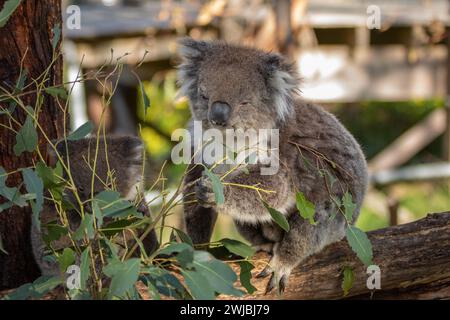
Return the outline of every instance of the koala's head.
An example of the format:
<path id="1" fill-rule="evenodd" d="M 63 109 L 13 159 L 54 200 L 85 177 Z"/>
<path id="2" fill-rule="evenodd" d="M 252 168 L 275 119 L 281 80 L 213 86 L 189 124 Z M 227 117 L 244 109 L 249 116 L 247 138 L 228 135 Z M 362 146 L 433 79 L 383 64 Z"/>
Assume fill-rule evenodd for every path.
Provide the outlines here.
<path id="1" fill-rule="evenodd" d="M 179 51 L 183 60 L 179 68 L 178 78 L 181 86 L 181 94 L 188 96 L 194 120 L 201 120 L 205 125 L 221 129 L 226 128 L 240 129 L 261 128 L 274 128 L 283 124 L 288 118 L 293 116 L 293 101 L 298 91 L 298 76 L 293 65 L 285 61 L 283 57 L 277 54 L 264 52 L 256 49 L 232 45 L 221 42 L 207 42 L 184 38 L 179 43 Z"/>
<path id="2" fill-rule="evenodd" d="M 143 149 L 142 141 L 138 137 L 122 136 L 110 136 L 106 138 L 106 147 L 104 137 L 99 139 L 97 158 L 95 162 L 97 138 L 92 137 L 74 141 L 67 141 L 67 150 L 64 140 L 58 142 L 56 145 L 59 155 L 63 158 L 64 162 L 70 166 L 70 171 L 79 196 L 81 201 L 87 201 L 91 196 L 91 185 L 95 164 L 94 195 L 106 189 L 112 189 L 113 187 L 124 197 L 131 200 L 136 196 L 138 186 L 142 183 Z M 66 195 L 72 203 L 76 204 L 75 197 L 72 190 L 67 190 Z M 56 163 L 57 157 L 54 150 L 49 150 L 50 163 Z M 65 179 L 68 179 L 68 173 L 64 172 Z"/>

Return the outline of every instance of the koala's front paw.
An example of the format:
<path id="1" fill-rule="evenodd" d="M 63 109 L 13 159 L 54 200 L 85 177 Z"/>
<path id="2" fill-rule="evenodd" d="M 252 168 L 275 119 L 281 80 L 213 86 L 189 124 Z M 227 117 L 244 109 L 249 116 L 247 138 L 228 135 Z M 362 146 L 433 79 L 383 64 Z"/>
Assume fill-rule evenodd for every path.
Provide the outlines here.
<path id="1" fill-rule="evenodd" d="M 215 195 L 213 191 L 212 184 L 211 180 L 204 174 L 203 174 L 201 178 L 200 177 L 195 186 L 195 188 L 196 198 L 198 202 L 202 207 L 209 208 L 215 206 Z"/>
<path id="2" fill-rule="evenodd" d="M 276 253 L 271 259 L 269 263 L 257 276 L 259 278 L 263 277 L 271 276 L 266 288 L 265 294 L 270 293 L 276 287 L 278 294 L 282 294 L 284 291 L 288 283 L 289 277 L 294 267 L 290 264 L 284 263 L 280 260 Z"/>

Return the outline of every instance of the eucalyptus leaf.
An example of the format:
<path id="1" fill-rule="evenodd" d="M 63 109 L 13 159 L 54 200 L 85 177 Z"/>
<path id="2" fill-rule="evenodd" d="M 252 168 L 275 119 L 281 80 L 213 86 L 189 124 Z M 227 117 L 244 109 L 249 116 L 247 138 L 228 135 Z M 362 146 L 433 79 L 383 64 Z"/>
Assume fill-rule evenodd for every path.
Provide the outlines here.
<path id="1" fill-rule="evenodd" d="M 91 121 L 89 121 L 85 123 L 78 128 L 68 136 L 67 135 L 67 140 L 68 140 L 72 141 L 79 140 L 86 137 L 89 133 L 91 133 L 94 128 L 94 127 Z"/>
<path id="2" fill-rule="evenodd" d="M 207 278 L 200 273 L 195 271 L 185 270 L 181 270 L 181 274 L 183 275 L 186 284 L 191 294 L 194 299 L 203 300 L 211 300 L 215 299 L 215 295 L 214 291 L 211 287 Z"/>
<path id="3" fill-rule="evenodd" d="M 188 244 L 184 243 L 171 243 L 170 245 L 162 249 L 157 252 L 161 255 L 169 255 L 176 254 L 175 257 L 180 264 L 182 268 L 187 268 L 192 264 L 194 257 L 194 251 L 193 247 Z"/>
<path id="4" fill-rule="evenodd" d="M 296 195 L 296 206 L 300 214 L 304 219 L 309 220 L 310 224 L 315 225 L 316 223 L 314 220 L 315 210 L 315 206 L 312 202 L 308 201 L 302 192 L 297 192 Z"/>
<path id="5" fill-rule="evenodd" d="M 240 241 L 226 238 L 223 239 L 219 241 L 219 242 L 223 244 L 229 251 L 237 255 L 245 258 L 253 256 L 255 252 L 255 249 L 248 245 Z"/>
<path id="6" fill-rule="evenodd" d="M 58 97 L 62 99 L 67 100 L 68 96 L 66 89 L 63 87 L 48 87 L 44 89 L 45 92 L 49 94 L 55 98 L 59 98 Z"/>
<path id="7" fill-rule="evenodd" d="M 342 199 L 342 203 L 344 207 L 344 212 L 346 220 L 350 223 L 351 223 L 353 219 L 353 215 L 356 208 L 356 204 L 354 202 L 353 204 L 352 195 L 348 192 L 346 192 L 343 197 Z"/>
<path id="8" fill-rule="evenodd" d="M 168 271 L 164 269 L 153 266 L 151 266 L 144 270 L 149 273 L 144 276 L 146 284 L 152 284 L 155 289 L 156 289 L 158 294 L 161 294 L 169 297 L 173 297 L 177 299 L 183 298 L 187 291 L 180 282 L 173 274 Z"/>
<path id="9" fill-rule="evenodd" d="M 31 200 L 30 202 L 32 207 L 33 215 L 33 219 L 38 230 L 40 230 L 40 212 L 42 211 L 44 199 L 43 194 L 44 189 L 44 185 L 41 179 L 35 171 L 29 168 L 22 169 L 22 175 L 28 192 L 36 195 L 35 201 Z"/>
<path id="10" fill-rule="evenodd" d="M 93 215 L 88 213 L 85 213 L 83 218 L 78 229 L 76 231 L 73 236 L 75 240 L 79 240 L 83 239 L 85 235 L 90 239 L 93 239 L 95 232 L 93 222 Z"/>
<path id="11" fill-rule="evenodd" d="M 52 46 L 54 50 L 55 50 L 57 46 L 61 36 L 61 28 L 59 24 L 56 24 L 52 30 L 53 32 Z"/>
<path id="12" fill-rule="evenodd" d="M 354 274 L 352 269 L 348 266 L 345 266 L 343 270 L 343 275 L 342 286 L 341 284 L 344 294 L 344 296 L 347 296 L 349 292 L 349 291 L 352 287 L 354 282 Z"/>
<path id="13" fill-rule="evenodd" d="M 24 151 L 33 152 L 37 146 L 38 138 L 37 132 L 34 126 L 33 122 L 33 118 L 28 114 L 25 122 L 21 128 L 18 132 L 16 136 L 16 143 L 13 148 L 14 152 L 16 156 L 20 156 Z"/>
<path id="14" fill-rule="evenodd" d="M 4 4 L 3 8 L 0 12 L 0 28 L 4 27 L 9 19 L 21 2 L 21 0 L 7 0 Z"/>
<path id="15" fill-rule="evenodd" d="M 183 231 L 179 229 L 175 228 L 173 228 L 182 242 L 185 243 L 186 243 L 193 247 L 194 245 L 192 240 L 189 235 L 188 235 Z"/>
<path id="16" fill-rule="evenodd" d="M 288 222 L 285 216 L 281 213 L 275 209 L 269 206 L 266 202 L 262 201 L 262 202 L 264 206 L 267 210 L 271 216 L 274 222 L 276 222 L 281 228 L 287 232 L 290 230 L 290 227 Z"/>
<path id="17" fill-rule="evenodd" d="M 147 94 L 146 94 L 144 86 L 142 82 L 140 80 L 139 82 L 141 95 L 143 103 L 144 109 L 144 116 L 148 115 L 147 114 L 147 111 L 150 106 L 150 100 Z"/>
<path id="18" fill-rule="evenodd" d="M 120 270 L 115 273 L 112 277 L 111 283 L 109 289 L 109 293 L 110 297 L 122 297 L 128 291 L 133 288 L 134 284 L 138 280 L 140 268 L 140 259 L 134 258 L 125 261 L 118 266 Z"/>
<path id="19" fill-rule="evenodd" d="M 17 187 L 10 187 L 6 186 L 7 174 L 5 170 L 0 165 L 0 195 L 7 199 L 7 200 L 11 201 L 11 203 L 7 203 L 7 202 L 2 206 L 0 211 L 7 209 L 13 205 L 11 204 L 15 204 L 21 207 L 25 206 L 28 204 L 25 200 L 21 195 Z"/>
<path id="20" fill-rule="evenodd" d="M 361 261 L 367 266 L 373 264 L 372 262 L 373 256 L 372 245 L 365 232 L 354 226 L 350 225 L 346 230 L 346 235 L 347 241 L 352 249 L 356 254 Z"/>
<path id="21" fill-rule="evenodd" d="M 225 200 L 224 195 L 223 185 L 218 176 L 209 170 L 210 169 L 205 168 L 204 173 L 208 176 L 212 183 L 212 188 L 215 195 L 215 201 L 217 205 L 223 204 Z"/>
<path id="22" fill-rule="evenodd" d="M 60 269 L 61 273 L 64 274 L 69 266 L 73 264 L 75 261 L 75 252 L 70 248 L 64 248 L 63 252 L 62 253 L 58 258 L 58 262 Z"/>
<path id="23" fill-rule="evenodd" d="M 203 251 L 194 251 L 194 266 L 196 271 L 202 274 L 207 280 L 212 289 L 216 292 L 235 296 L 242 296 L 243 292 L 239 290 L 234 287 L 234 282 L 238 279 L 235 273 L 228 264 L 219 260 L 215 259 L 212 255 L 207 252 Z"/>
<path id="24" fill-rule="evenodd" d="M 80 286 L 82 290 L 87 290 L 86 283 L 89 278 L 90 274 L 90 264 L 89 247 L 85 248 L 81 255 L 80 266 Z"/>
<path id="25" fill-rule="evenodd" d="M 241 285 L 246 289 L 249 294 L 251 294 L 256 291 L 256 288 L 252 285 L 250 280 L 252 279 L 251 271 L 254 267 L 253 264 L 248 261 L 239 261 L 238 263 L 240 267 L 240 273 L 239 277 Z"/>

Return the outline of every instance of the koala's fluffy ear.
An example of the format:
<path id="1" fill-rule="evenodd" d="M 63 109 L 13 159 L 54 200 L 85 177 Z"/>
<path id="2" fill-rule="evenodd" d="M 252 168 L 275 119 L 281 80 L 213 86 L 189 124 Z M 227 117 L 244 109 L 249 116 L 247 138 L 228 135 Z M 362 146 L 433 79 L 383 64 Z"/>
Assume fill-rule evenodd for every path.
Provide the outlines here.
<path id="1" fill-rule="evenodd" d="M 269 88 L 272 92 L 274 105 L 277 111 L 279 120 L 284 121 L 293 113 L 293 102 L 295 95 L 299 94 L 299 76 L 296 70 L 295 65 L 287 62 L 285 60 L 281 55 L 269 53 L 265 58 L 263 69 L 263 71 L 266 77 Z"/>
<path id="2" fill-rule="evenodd" d="M 178 41 L 178 50 L 179 54 L 182 59 L 182 63 L 178 66 L 178 82 L 180 86 L 179 96 L 189 96 L 195 93 L 198 76 L 199 68 L 203 59 L 207 53 L 208 49 L 208 43 L 203 41 L 197 41 L 190 38 L 184 38 Z"/>

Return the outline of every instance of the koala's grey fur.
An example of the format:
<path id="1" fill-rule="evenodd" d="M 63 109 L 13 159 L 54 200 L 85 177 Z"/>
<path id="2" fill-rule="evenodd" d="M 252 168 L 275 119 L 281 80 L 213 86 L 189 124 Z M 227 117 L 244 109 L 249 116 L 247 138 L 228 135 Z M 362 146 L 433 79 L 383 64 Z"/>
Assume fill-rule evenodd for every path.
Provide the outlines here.
<path id="1" fill-rule="evenodd" d="M 99 138 L 99 149 L 96 164 L 94 184 L 94 195 L 114 185 L 116 189 L 125 199 L 133 201 L 138 194 L 143 191 L 142 171 L 143 165 L 143 144 L 139 138 L 128 136 L 107 136 L 106 141 L 106 148 L 104 138 Z M 70 166 L 70 171 L 79 196 L 82 203 L 91 198 L 92 171 L 97 141 L 96 136 L 75 141 L 67 141 L 67 150 L 64 140 L 57 143 L 57 151 Z M 60 275 L 58 263 L 46 260 L 46 245 L 42 239 L 42 234 L 32 220 L 31 239 L 34 257 L 43 275 Z M 58 215 L 54 204 L 46 200 L 40 219 L 43 225 L 56 219 Z M 67 214 L 71 230 L 75 231 L 79 226 L 81 221 L 80 214 L 75 210 L 68 210 Z M 159 244 L 154 231 L 143 241 L 147 252 L 153 252 Z M 75 208 L 79 208 L 73 192 L 66 187 L 64 195 L 68 201 L 72 203 Z M 52 244 L 57 249 L 70 246 L 70 241 L 66 236 Z M 50 163 L 56 163 L 57 159 L 55 151 L 49 148 Z M 148 215 L 148 209 L 143 202 L 138 209 Z M 108 170 L 113 173 L 114 183 L 112 184 L 108 175 Z M 67 179 L 67 171 L 63 175 Z M 90 210 L 87 204 L 86 209 Z"/>
<path id="2" fill-rule="evenodd" d="M 283 290 L 292 269 L 309 256 L 319 251 L 325 246 L 344 237 L 346 222 L 341 213 L 330 219 L 337 209 L 330 196 L 341 199 L 349 191 L 356 206 L 353 216 L 353 224 L 359 214 L 368 183 L 368 176 L 365 158 L 357 142 L 335 117 L 321 107 L 302 100 L 298 93 L 298 77 L 294 65 L 287 62 L 282 56 L 246 47 L 232 45 L 221 42 L 208 42 L 183 39 L 180 43 L 180 54 L 183 60 L 179 68 L 179 80 L 182 94 L 188 96 L 193 119 L 202 121 L 204 129 L 214 127 L 208 120 L 208 113 L 213 102 L 220 101 L 228 103 L 232 109 L 227 128 L 258 129 L 279 128 L 280 144 L 279 150 L 280 168 L 276 175 L 260 175 L 259 165 L 249 165 L 249 172 L 226 176 L 225 181 L 243 185 L 257 185 L 263 189 L 277 191 L 263 196 L 268 204 L 285 215 L 290 225 L 290 232 L 285 232 L 275 224 L 254 190 L 246 188 L 224 186 L 225 203 L 215 205 L 210 181 L 204 177 L 202 166 L 193 164 L 185 180 L 185 222 L 187 231 L 195 243 L 208 243 L 211 235 L 218 212 L 231 215 L 239 232 L 259 249 L 271 251 L 273 255 L 269 269 L 262 274 L 273 274 L 268 286 L 269 291 L 276 286 Z M 315 220 L 317 224 L 313 225 L 299 215 L 295 202 L 296 191 L 301 191 L 315 206 Z M 331 186 L 327 183 L 323 172 L 318 169 L 326 170 L 339 180 Z"/>

